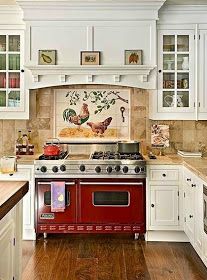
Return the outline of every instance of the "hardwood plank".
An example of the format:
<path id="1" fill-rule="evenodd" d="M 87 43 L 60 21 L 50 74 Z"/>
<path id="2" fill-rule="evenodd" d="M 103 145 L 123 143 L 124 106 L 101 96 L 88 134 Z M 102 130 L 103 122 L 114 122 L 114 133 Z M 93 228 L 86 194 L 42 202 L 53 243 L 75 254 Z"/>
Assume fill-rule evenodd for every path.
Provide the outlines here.
<path id="1" fill-rule="evenodd" d="M 130 243 L 127 243 L 123 244 L 124 256 L 126 271 L 127 280 L 133 280 L 137 279 L 142 280 L 151 280 L 148 270 L 143 252 L 140 241 L 135 241 Z"/>
<path id="2" fill-rule="evenodd" d="M 142 243 L 142 247 L 149 273 L 152 280 L 171 280 L 182 279 L 181 275 L 180 270 L 175 261 L 174 258 L 172 251 L 168 244 L 169 243 L 163 242 L 145 242 L 147 243 Z"/>
<path id="3" fill-rule="evenodd" d="M 132 235 L 96 235 L 98 234 L 80 235 L 76 234 L 60 235 L 55 234 L 49 236 L 47 240 L 40 238 L 36 243 L 32 242 L 23 242 L 24 253 L 23 270 L 23 280 L 119 280 L 207 280 L 207 269 L 203 264 L 192 247 L 189 243 L 146 242 L 141 240 L 134 241 Z"/>
<path id="4" fill-rule="evenodd" d="M 181 243 L 183 244 L 177 243 L 172 243 L 171 246 L 173 254 L 175 258 L 176 263 L 180 266 L 182 274 L 183 279 L 200 280 L 205 280 L 207 279 L 206 268 L 193 248 L 189 243 Z"/>

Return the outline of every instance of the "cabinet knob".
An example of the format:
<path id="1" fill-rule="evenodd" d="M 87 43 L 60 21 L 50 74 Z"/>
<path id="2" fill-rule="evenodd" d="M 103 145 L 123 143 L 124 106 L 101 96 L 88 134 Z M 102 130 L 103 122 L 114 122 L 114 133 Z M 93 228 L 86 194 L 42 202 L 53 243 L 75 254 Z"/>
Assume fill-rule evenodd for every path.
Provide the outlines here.
<path id="1" fill-rule="evenodd" d="M 193 215 L 189 215 L 189 218 L 193 218 Z"/>
<path id="2" fill-rule="evenodd" d="M 24 71 L 24 69 L 21 69 L 22 74 Z"/>
<path id="3" fill-rule="evenodd" d="M 187 181 L 191 181 L 191 178 L 187 178 Z"/>
<path id="4" fill-rule="evenodd" d="M 160 73 L 163 71 L 161 69 L 157 71 Z"/>
<path id="5" fill-rule="evenodd" d="M 151 206 L 153 209 L 155 205 L 153 204 L 151 204 Z"/>
<path id="6" fill-rule="evenodd" d="M 192 187 L 196 187 L 196 184 L 191 184 Z"/>
<path id="7" fill-rule="evenodd" d="M 162 174 L 163 177 L 166 177 L 166 174 Z"/>

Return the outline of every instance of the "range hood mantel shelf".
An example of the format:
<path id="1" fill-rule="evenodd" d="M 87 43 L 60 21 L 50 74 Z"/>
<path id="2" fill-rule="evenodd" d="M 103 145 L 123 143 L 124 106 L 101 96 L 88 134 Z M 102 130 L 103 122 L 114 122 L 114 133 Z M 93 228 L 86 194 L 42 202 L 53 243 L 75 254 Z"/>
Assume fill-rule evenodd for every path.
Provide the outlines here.
<path id="1" fill-rule="evenodd" d="M 62 83 L 66 82 L 66 77 L 76 75 L 86 76 L 88 82 L 93 82 L 93 77 L 103 75 L 111 75 L 114 82 L 121 82 L 121 76 L 127 76 L 131 75 L 139 77 L 141 82 L 148 82 L 148 77 L 150 73 L 157 66 L 143 65 L 136 65 L 108 66 L 101 65 L 95 66 L 62 66 L 58 65 L 50 66 L 32 66 L 26 65 L 28 66 L 24 66 L 31 71 L 33 78 L 33 82 L 39 82 L 39 76 L 50 75 L 54 75 L 59 76 L 59 82 Z"/>

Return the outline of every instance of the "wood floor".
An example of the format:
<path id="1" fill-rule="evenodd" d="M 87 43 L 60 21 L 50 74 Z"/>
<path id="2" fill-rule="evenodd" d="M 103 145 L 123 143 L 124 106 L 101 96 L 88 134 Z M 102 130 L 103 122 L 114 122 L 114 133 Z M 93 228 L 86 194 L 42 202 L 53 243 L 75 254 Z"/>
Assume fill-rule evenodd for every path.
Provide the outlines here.
<path id="1" fill-rule="evenodd" d="M 41 236 L 36 242 L 30 241 L 23 241 L 23 275 L 22 280 L 119 280 L 207 280 L 207 270 L 189 243 L 146 242 L 141 240 L 135 241 L 131 235 L 98 235 L 49 235 L 45 241 Z"/>

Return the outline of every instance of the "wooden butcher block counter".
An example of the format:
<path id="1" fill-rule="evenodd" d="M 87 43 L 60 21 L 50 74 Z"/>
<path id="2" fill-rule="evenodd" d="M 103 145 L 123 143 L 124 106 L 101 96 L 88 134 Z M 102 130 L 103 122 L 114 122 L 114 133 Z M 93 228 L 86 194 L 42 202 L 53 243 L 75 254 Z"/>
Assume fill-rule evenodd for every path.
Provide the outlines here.
<path id="1" fill-rule="evenodd" d="M 19 202 L 28 191 L 29 187 L 29 182 L 23 181 L 0 181 L 0 220 Z"/>

